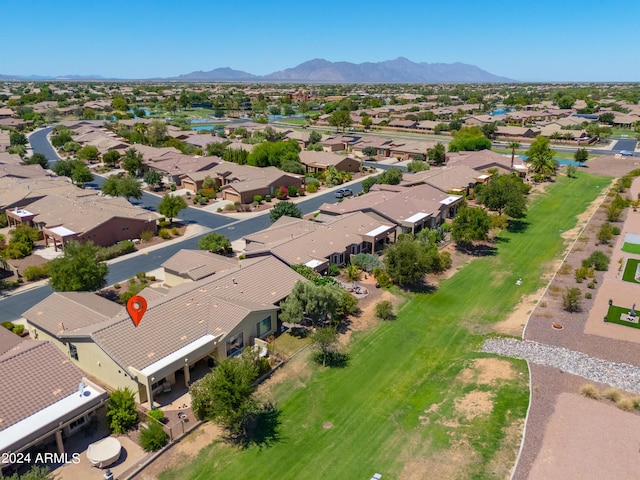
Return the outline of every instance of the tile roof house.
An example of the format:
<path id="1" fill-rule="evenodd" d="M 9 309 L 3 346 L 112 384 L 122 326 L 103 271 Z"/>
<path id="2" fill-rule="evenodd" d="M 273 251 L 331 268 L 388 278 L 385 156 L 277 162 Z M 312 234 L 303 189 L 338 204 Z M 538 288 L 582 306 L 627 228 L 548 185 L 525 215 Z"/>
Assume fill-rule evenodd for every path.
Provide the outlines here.
<path id="1" fill-rule="evenodd" d="M 342 215 L 357 211 L 375 214 L 379 218 L 391 223 L 403 233 L 416 233 L 425 228 L 436 228 L 448 218 L 453 218 L 462 200 L 462 196 L 446 193 L 430 185 L 424 184 L 408 187 L 400 186 L 375 185 L 368 194 L 349 198 L 337 204 L 326 203 L 320 206 L 320 212 L 329 215 Z"/>
<path id="2" fill-rule="evenodd" d="M 240 269 L 237 258 L 227 257 L 209 252 L 200 250 L 189 250 L 183 249 L 178 252 L 167 260 L 161 265 L 165 273 L 165 285 L 174 286 L 189 281 L 197 281 L 219 272 L 229 270 L 235 270 Z"/>
<path id="3" fill-rule="evenodd" d="M 252 203 L 254 196 L 259 195 L 263 197 L 267 195 L 273 196 L 278 188 L 285 186 L 294 186 L 299 189 L 303 187 L 304 177 L 284 172 L 272 166 L 263 168 L 237 164 L 223 161 L 208 171 L 221 189 L 222 199 L 245 204 Z"/>
<path id="4" fill-rule="evenodd" d="M 511 155 L 505 155 L 494 152 L 490 150 L 483 150 L 472 152 L 453 152 L 447 153 L 447 165 L 452 166 L 459 164 L 463 164 L 479 172 L 488 173 L 489 169 L 496 168 L 501 173 L 507 173 L 516 172 L 521 176 L 525 176 L 528 170 L 526 164 L 519 156 L 515 155 L 513 165 L 511 165 Z"/>
<path id="5" fill-rule="evenodd" d="M 307 173 L 315 173 L 326 170 L 330 165 L 340 171 L 350 172 L 354 173 L 360 171 L 360 161 L 350 156 L 336 154 L 327 152 L 309 151 L 304 150 L 299 153 L 301 163 L 305 166 Z"/>
<path id="6" fill-rule="evenodd" d="M 94 411 L 104 405 L 107 399 L 106 391 L 88 380 L 79 368 L 51 342 L 32 340 L 23 340 L 0 354 L 0 376 L 4 385 L 0 392 L 0 451 L 17 453 L 22 452 L 35 445 L 55 444 L 54 449 L 47 448 L 47 451 L 55 450 L 59 453 L 64 453 L 64 445 L 63 434 L 68 437 L 85 425 Z M 3 462 L 2 468 L 9 466 Z"/>
<path id="7" fill-rule="evenodd" d="M 148 307 L 142 322 L 136 328 L 123 307 L 91 293 L 54 293 L 24 313 L 30 336 L 51 341 L 88 374 L 112 388 L 131 388 L 139 402 L 153 405 L 153 394 L 177 382 L 188 385 L 190 378 L 190 368 L 199 362 L 208 363 L 211 356 L 222 359 L 239 354 L 246 347 L 274 332 L 277 327 L 277 304 L 289 294 L 295 282 L 304 279 L 274 256 L 242 261 L 237 268 L 222 269 L 202 279 L 184 283 L 167 289 L 148 289 L 156 292 L 140 292 L 147 297 Z"/>
<path id="8" fill-rule="evenodd" d="M 246 237 L 247 246 L 246 257 L 269 254 L 273 255 L 290 265 L 303 264 L 312 268 L 321 273 L 325 273 L 332 262 L 343 266 L 352 254 L 377 251 L 391 241 L 395 241 L 396 227 L 391 223 L 382 221 L 359 211 L 354 211 L 349 214 L 331 218 L 326 224 L 317 224 L 301 219 L 293 220 L 289 219 L 277 222 L 269 228 Z"/>
<path id="9" fill-rule="evenodd" d="M 144 231 L 156 231 L 156 220 L 160 216 L 156 213 L 134 206 L 122 197 L 109 198 L 101 196 L 97 191 L 91 191 L 92 195 L 76 196 L 57 194 L 50 194 L 7 210 L 7 219 L 12 225 L 25 224 L 37 227 L 41 231 L 47 245 L 51 241 L 55 248 L 73 239 L 83 242 L 91 240 L 95 244 L 101 246 L 109 246 L 124 240 L 138 239 Z"/>

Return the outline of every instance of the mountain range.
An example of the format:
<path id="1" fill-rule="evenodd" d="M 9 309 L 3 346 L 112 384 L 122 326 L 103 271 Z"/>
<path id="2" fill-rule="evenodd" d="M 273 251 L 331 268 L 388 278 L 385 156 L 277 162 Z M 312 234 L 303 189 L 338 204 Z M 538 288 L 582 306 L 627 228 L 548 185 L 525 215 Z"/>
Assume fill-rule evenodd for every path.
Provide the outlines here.
<path id="1" fill-rule="evenodd" d="M 349 83 L 504 83 L 515 82 L 515 80 L 492 74 L 476 66 L 457 62 L 452 64 L 438 63 L 413 62 L 403 57 L 396 59 L 373 63 L 332 62 L 322 59 L 313 59 L 297 66 L 262 76 L 225 67 L 206 71 L 198 71 L 167 78 L 154 78 L 153 80 L 206 82 L 274 82 Z M 100 76 L 78 75 L 70 75 L 62 77 L 31 76 L 27 77 L 0 75 L 0 80 L 16 79 L 21 80 L 108 80 Z"/>

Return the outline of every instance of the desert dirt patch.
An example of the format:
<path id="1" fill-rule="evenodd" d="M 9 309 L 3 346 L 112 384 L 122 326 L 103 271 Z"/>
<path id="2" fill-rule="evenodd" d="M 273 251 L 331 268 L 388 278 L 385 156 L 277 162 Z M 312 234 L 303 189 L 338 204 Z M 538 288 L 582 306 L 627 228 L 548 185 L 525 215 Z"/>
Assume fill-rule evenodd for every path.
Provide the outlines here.
<path id="1" fill-rule="evenodd" d="M 495 358 L 479 358 L 474 360 L 473 364 L 469 367 L 464 369 L 458 376 L 458 380 L 464 383 L 475 383 L 485 385 L 492 385 L 501 380 L 509 380 L 515 378 L 516 374 L 510 362 Z"/>
<path id="2" fill-rule="evenodd" d="M 477 461 L 478 457 L 478 452 L 472 448 L 466 440 L 459 440 L 451 445 L 449 449 L 445 451 L 440 451 L 431 456 L 427 457 L 418 456 L 408 459 L 404 462 L 404 466 L 399 477 L 405 480 L 448 480 L 456 478 L 466 478 L 466 474 L 469 466 Z"/>
<path id="3" fill-rule="evenodd" d="M 182 440 L 161 456 L 144 470 L 140 475 L 136 477 L 142 480 L 148 480 L 157 479 L 160 474 L 166 470 L 177 468 L 191 462 L 204 446 L 221 437 L 222 430 L 216 425 L 210 422 L 203 424 L 190 433 Z"/>
<path id="4" fill-rule="evenodd" d="M 461 398 L 455 400 L 454 404 L 457 412 L 465 416 L 466 420 L 471 420 L 479 416 L 487 414 L 491 412 L 493 408 L 492 394 L 490 392 L 478 391 L 473 391 Z"/>

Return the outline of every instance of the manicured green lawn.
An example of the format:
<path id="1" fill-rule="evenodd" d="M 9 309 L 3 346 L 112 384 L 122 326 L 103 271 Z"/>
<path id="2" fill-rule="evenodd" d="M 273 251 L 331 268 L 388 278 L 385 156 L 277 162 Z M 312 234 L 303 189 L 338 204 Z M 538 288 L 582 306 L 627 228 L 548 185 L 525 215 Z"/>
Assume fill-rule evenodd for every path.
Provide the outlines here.
<path id="1" fill-rule="evenodd" d="M 278 122 L 287 124 L 298 125 L 304 125 L 308 123 L 308 120 L 303 118 L 282 118 L 284 119 L 279 119 Z"/>
<path id="2" fill-rule="evenodd" d="M 640 244 L 637 244 L 626 242 L 625 241 L 621 250 L 628 253 L 639 254 L 640 254 Z"/>
<path id="3" fill-rule="evenodd" d="M 505 430 L 525 417 L 529 393 L 526 363 L 509 359 L 516 374 L 491 385 L 462 380 L 458 374 L 476 358 L 486 356 L 477 352 L 493 323 L 505 318 L 522 296 L 540 287 L 545 264 L 561 253 L 564 244 L 560 234 L 576 225 L 576 218 L 608 183 L 606 179 L 579 172 L 576 179 L 560 178 L 536 199 L 518 233 L 502 232 L 496 244 L 496 255 L 477 259 L 446 281 L 433 293 L 415 294 L 398 313 L 397 319 L 352 336 L 349 364 L 344 368 L 324 369 L 314 367 L 310 378 L 283 382 L 272 389 L 281 415 L 277 439 L 270 444 L 241 449 L 217 442 L 205 448 L 195 460 L 179 470 L 165 472 L 160 479 L 234 479 L 243 478 L 312 479 L 367 479 L 377 472 L 385 479 L 404 478 L 409 472 L 402 469 L 412 465 L 423 473 L 426 461 L 456 462 L 450 452 L 459 451 L 458 459 L 469 458 L 467 465 L 456 471 L 455 478 L 505 478 L 514 461 L 520 438 L 506 438 Z M 493 405 L 489 413 L 471 418 L 463 414 L 455 403 L 473 391 L 488 392 Z M 497 473 L 491 463 L 497 456 L 504 469 Z"/>
<path id="4" fill-rule="evenodd" d="M 623 280 L 628 282 L 635 283 L 640 283 L 635 280 L 635 277 L 638 265 L 640 262 L 640 260 L 630 258 L 627 260 L 623 274 Z"/>
<path id="5" fill-rule="evenodd" d="M 608 322 L 630 327 L 635 328 L 640 328 L 640 324 L 625 321 L 620 319 L 622 314 L 628 314 L 632 308 L 628 307 L 621 307 L 614 305 L 610 305 L 607 314 L 607 320 Z M 640 310 L 640 306 L 637 306 L 638 310 Z"/>

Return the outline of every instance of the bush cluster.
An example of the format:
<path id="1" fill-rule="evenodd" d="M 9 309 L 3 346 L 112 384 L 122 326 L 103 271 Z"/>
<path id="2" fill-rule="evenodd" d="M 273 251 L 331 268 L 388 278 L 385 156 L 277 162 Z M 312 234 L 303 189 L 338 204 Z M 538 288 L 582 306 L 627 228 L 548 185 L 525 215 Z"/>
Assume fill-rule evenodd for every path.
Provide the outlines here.
<path id="1" fill-rule="evenodd" d="M 48 267 L 48 263 L 26 267 L 24 271 L 23 270 L 23 275 L 27 281 L 34 281 L 45 278 L 49 277 Z"/>
<path id="2" fill-rule="evenodd" d="M 134 252 L 136 249 L 134 242 L 130 240 L 125 240 L 127 241 L 122 241 L 114 245 L 107 247 L 100 247 L 96 253 L 96 257 L 98 261 L 104 261 Z M 142 236 L 147 232 L 143 232 Z"/>

